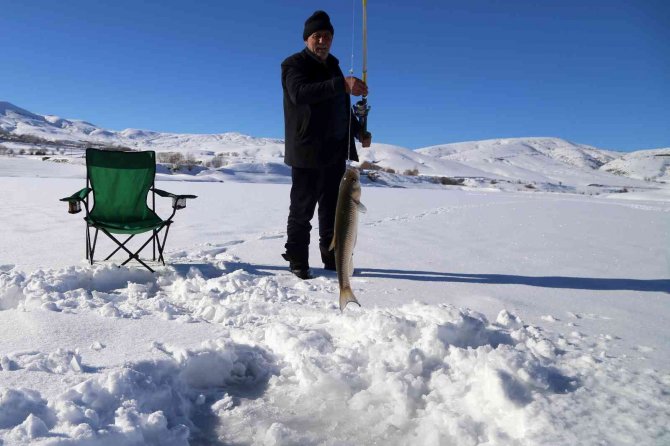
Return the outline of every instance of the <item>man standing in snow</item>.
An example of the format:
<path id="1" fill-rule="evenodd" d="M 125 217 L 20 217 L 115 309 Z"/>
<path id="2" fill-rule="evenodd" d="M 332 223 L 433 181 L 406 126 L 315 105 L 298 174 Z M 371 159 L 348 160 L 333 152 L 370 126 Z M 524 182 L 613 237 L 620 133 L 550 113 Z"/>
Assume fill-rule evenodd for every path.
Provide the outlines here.
<path id="1" fill-rule="evenodd" d="M 319 241 L 321 256 L 325 269 L 335 270 L 334 252 L 328 250 L 333 234 L 339 183 L 345 171 L 347 157 L 358 162 L 358 157 L 354 141 L 354 135 L 362 142 L 363 147 L 370 147 L 371 137 L 369 133 L 362 134 L 361 126 L 351 110 L 349 95 L 359 96 L 368 94 L 367 85 L 361 80 L 352 76 L 344 77 L 337 58 L 329 54 L 334 34 L 334 29 L 326 12 L 317 11 L 305 21 L 303 36 L 306 48 L 284 60 L 282 64 L 282 79 L 285 128 L 285 163 L 292 167 L 292 183 L 284 259 L 289 261 L 291 272 L 303 280 L 311 278 L 308 249 L 310 241 L 311 221 L 318 202 L 319 232 Z"/>

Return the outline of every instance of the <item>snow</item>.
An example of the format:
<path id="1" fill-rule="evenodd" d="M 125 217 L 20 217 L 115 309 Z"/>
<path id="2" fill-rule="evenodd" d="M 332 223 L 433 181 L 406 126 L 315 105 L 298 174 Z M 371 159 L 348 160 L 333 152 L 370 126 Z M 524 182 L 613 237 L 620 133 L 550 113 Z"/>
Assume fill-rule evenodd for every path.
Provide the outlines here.
<path id="1" fill-rule="evenodd" d="M 666 181 L 670 180 L 670 147 L 665 149 L 649 150 L 635 152 L 613 160 L 601 167 L 602 170 L 639 179 L 647 179 L 659 181 Z"/>
<path id="2" fill-rule="evenodd" d="M 662 183 L 630 179 L 574 164 L 573 189 L 554 192 L 542 182 L 534 191 L 513 189 L 514 181 L 471 179 L 463 186 L 447 186 L 387 173 L 365 183 L 362 199 L 369 211 L 361 217 L 352 286 L 362 306 L 339 311 L 337 276 L 320 268 L 316 243 L 309 247 L 315 279 L 304 282 L 289 274 L 282 258 L 290 180 L 277 152 L 281 143 L 230 134 L 213 150 L 202 148 L 198 159 L 207 160 L 220 151 L 237 153 L 226 167 L 174 172 L 162 168 L 157 187 L 173 192 L 199 195 L 177 214 L 167 245 L 166 264 L 153 275 L 136 264 L 118 267 L 121 257 L 89 266 L 84 259 L 83 214 L 69 215 L 60 199 L 83 187 L 84 165 L 77 150 L 55 156 L 68 162 L 53 162 L 30 156 L 0 157 L 0 178 L 4 193 L 0 250 L 0 445 L 62 445 L 313 444 L 532 445 L 667 444 L 670 440 L 670 381 L 669 274 L 670 187 Z M 422 159 L 430 173 L 458 176 L 475 163 L 447 160 L 456 171 L 440 171 L 440 158 L 423 155 L 408 158 L 395 146 L 377 145 L 370 152 L 380 165 L 398 169 Z M 567 193 L 604 178 L 631 181 L 629 193 L 612 193 L 604 186 L 595 194 Z M 545 161 L 516 166 L 549 177 L 558 161 L 533 156 Z M 168 200 L 158 203 L 159 216 L 169 212 Z M 517 159 L 531 151 L 516 146 Z M 101 239 L 100 254 L 112 247 Z"/>
<path id="3" fill-rule="evenodd" d="M 593 193 L 607 192 L 617 188 L 653 188 L 659 183 L 667 180 L 667 149 L 643 150 L 626 154 L 605 150 L 552 137 L 527 137 L 465 142 L 427 147 L 413 151 L 399 146 L 375 142 L 370 148 L 359 148 L 360 159 L 383 169 L 392 169 L 399 174 L 416 169 L 419 176 L 409 183 L 426 185 L 434 177 L 451 177 L 468 179 L 466 186 L 485 187 L 493 182 L 495 189 L 518 190 L 529 184 L 541 190 Z M 82 120 L 67 119 L 54 115 L 38 115 L 6 102 L 0 102 L 0 130 L 8 133 L 14 138 L 4 143 L 0 134 L 0 144 L 17 151 L 34 147 L 69 153 L 91 146 L 111 146 L 162 152 L 180 152 L 206 163 L 217 159 L 227 171 L 220 173 L 208 171 L 201 174 L 218 176 L 220 181 L 237 171 L 237 165 L 248 171 L 250 165 L 265 164 L 267 170 L 279 170 L 280 174 L 271 181 L 288 176 L 283 169 L 283 140 L 255 137 L 234 132 L 215 134 L 177 134 L 138 129 L 112 130 L 102 128 Z M 387 185 L 408 186 L 407 179 L 381 173 L 381 180 Z M 21 143 L 14 140 L 21 137 L 38 138 L 40 142 Z M 266 181 L 243 174 L 244 181 L 261 182 Z"/>
<path id="4" fill-rule="evenodd" d="M 599 169 L 603 165 L 622 156 L 609 151 L 601 150 L 588 146 L 574 143 L 557 138 L 513 138 L 457 143 L 417 149 L 417 152 L 444 160 L 456 161 L 487 172 L 486 177 L 528 181 L 540 183 L 553 183 L 586 186 L 591 184 L 642 187 L 644 184 L 625 177 L 617 177 Z"/>
<path id="5" fill-rule="evenodd" d="M 423 155 L 417 151 L 410 151 L 401 147 L 394 146 L 386 144 L 374 144 L 371 148 L 359 148 L 359 159 L 366 160 L 383 168 L 393 168 L 397 173 L 402 173 L 407 170 L 418 169 L 422 174 L 429 175 L 436 175 L 458 177 L 477 177 L 486 176 L 485 172 L 454 161 L 437 159 L 431 156 L 427 156 Z"/>

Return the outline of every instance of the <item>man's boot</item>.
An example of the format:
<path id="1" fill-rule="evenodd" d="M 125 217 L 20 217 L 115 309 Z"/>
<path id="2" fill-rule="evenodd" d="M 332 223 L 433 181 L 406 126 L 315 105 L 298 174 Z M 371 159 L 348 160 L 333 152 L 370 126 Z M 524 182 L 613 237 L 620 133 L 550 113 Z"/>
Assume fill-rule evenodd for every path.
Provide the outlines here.
<path id="1" fill-rule="evenodd" d="M 307 258 L 303 256 L 297 256 L 293 254 L 287 252 L 281 255 L 285 260 L 289 262 L 289 270 L 300 279 L 305 280 L 312 279 L 313 277 L 310 270 Z"/>
<path id="2" fill-rule="evenodd" d="M 329 250 L 327 246 L 320 245 L 320 249 L 321 257 L 324 265 L 324 269 L 334 271 L 336 271 L 335 250 Z"/>

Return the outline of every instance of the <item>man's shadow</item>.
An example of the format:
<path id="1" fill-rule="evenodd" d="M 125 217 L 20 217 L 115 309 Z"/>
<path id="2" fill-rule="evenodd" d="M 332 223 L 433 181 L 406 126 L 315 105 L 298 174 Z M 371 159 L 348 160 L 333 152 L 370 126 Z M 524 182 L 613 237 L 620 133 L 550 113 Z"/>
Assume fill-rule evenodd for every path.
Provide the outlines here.
<path id="1" fill-rule="evenodd" d="M 444 272 L 411 270 L 387 269 L 361 267 L 356 269 L 354 276 L 364 278 L 379 278 L 425 282 L 464 283 L 487 284 L 520 285 L 548 288 L 605 291 L 670 292 L 670 279 L 638 279 L 616 278 L 598 278 L 555 276 L 531 276 L 496 274 L 448 273 Z M 225 264 L 225 269 L 220 269 L 210 264 L 174 264 L 173 266 L 180 275 L 186 276 L 191 268 L 195 268 L 206 278 L 214 278 L 240 269 L 250 274 L 262 276 L 272 275 L 282 272 L 289 273 L 285 265 L 269 265 L 253 264 L 242 262 L 230 262 Z M 335 273 L 314 268 L 320 274 L 335 277 Z"/>
<path id="2" fill-rule="evenodd" d="M 357 272 L 359 277 L 372 278 L 376 277 L 382 278 L 430 282 L 442 282 L 465 283 L 522 285 L 549 288 L 607 291 L 632 291 L 655 292 L 670 292 L 670 279 L 638 279 L 616 278 L 598 278 L 555 276 L 530 276 L 495 274 L 449 273 L 430 271 L 417 271 L 369 268 L 362 267 Z"/>

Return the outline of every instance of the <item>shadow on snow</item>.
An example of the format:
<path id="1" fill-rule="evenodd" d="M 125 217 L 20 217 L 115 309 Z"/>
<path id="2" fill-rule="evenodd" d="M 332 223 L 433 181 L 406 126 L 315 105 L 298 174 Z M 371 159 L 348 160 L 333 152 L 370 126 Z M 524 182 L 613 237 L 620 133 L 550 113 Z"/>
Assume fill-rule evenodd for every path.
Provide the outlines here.
<path id="1" fill-rule="evenodd" d="M 446 273 L 431 271 L 416 271 L 389 269 L 361 268 L 357 270 L 357 276 L 368 278 L 376 277 L 381 278 L 434 282 L 449 282 L 466 283 L 523 285 L 539 287 L 610 291 L 635 291 L 658 292 L 670 292 L 670 279 L 630 279 L 608 278 L 567 277 L 559 276 L 529 276 L 493 274 Z"/>
<path id="2" fill-rule="evenodd" d="M 569 277 L 561 276 L 529 276 L 497 274 L 450 273 L 433 271 L 422 271 L 370 268 L 362 267 L 356 269 L 355 277 L 372 278 L 380 278 L 429 282 L 445 282 L 508 285 L 522 285 L 549 288 L 607 291 L 670 292 L 670 279 L 640 279 Z M 197 268 L 205 278 L 213 278 L 240 269 L 250 274 L 261 276 L 273 275 L 279 272 L 288 272 L 286 266 L 253 264 L 241 262 L 227 262 L 225 271 L 210 264 L 189 264 L 173 265 L 179 274 L 186 276 L 190 268 Z M 313 268 L 317 275 L 334 276 L 334 272 L 326 271 L 319 268 Z"/>

